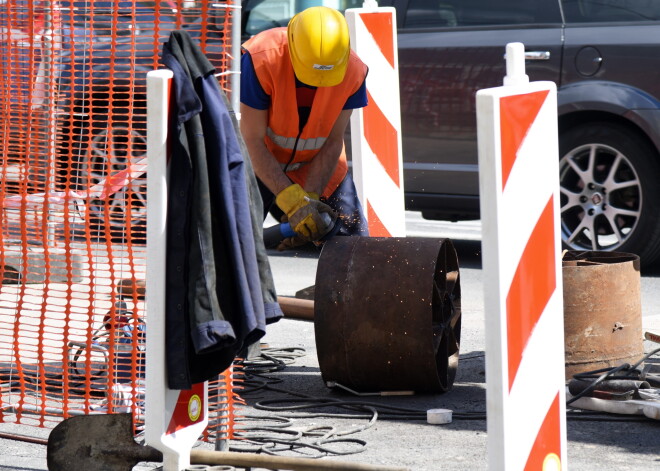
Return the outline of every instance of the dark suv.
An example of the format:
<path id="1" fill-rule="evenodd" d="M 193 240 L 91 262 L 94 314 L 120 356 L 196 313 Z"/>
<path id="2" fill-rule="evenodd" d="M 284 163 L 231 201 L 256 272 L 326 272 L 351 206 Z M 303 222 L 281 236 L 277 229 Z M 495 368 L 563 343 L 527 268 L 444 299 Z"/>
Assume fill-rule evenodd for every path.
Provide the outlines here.
<path id="1" fill-rule="evenodd" d="M 501 85 L 505 72 L 504 49 L 508 42 L 523 42 L 526 52 L 526 72 L 532 80 L 553 80 L 558 86 L 562 236 L 565 247 L 576 250 L 613 250 L 637 253 L 646 265 L 660 256 L 660 70 L 660 1 L 646 0 L 380 0 L 380 6 L 395 6 L 397 14 L 406 209 L 420 211 L 425 218 L 453 220 L 479 219 L 479 208 L 475 97 L 476 90 Z M 255 34 L 261 25 L 287 24 L 278 0 L 248 0 L 244 10 L 244 31 Z"/>

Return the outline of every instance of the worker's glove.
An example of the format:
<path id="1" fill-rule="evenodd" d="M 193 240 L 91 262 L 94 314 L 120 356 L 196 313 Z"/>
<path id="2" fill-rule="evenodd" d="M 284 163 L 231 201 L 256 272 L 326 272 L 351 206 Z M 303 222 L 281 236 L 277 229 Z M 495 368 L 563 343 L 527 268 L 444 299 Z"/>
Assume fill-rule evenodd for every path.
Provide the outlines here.
<path id="1" fill-rule="evenodd" d="M 311 242 L 311 241 L 301 236 L 297 235 L 296 236 L 283 239 L 278 245 L 277 248 L 278 251 L 282 251 L 294 249 L 305 245 Z"/>
<path id="2" fill-rule="evenodd" d="M 320 201 L 320 197 L 318 193 L 312 192 L 308 192 L 309 197 L 314 201 L 310 204 L 317 204 L 324 208 L 320 210 L 322 219 L 325 224 L 320 231 L 322 238 L 333 229 L 335 224 L 338 217 L 337 213 L 328 205 L 325 203 Z M 314 239 L 314 243 L 318 245 L 320 242 Z"/>
<path id="3" fill-rule="evenodd" d="M 295 236 L 286 238 L 280 241 L 276 248 L 279 251 L 283 251 L 297 248 L 305 245 L 313 241 L 307 238 L 297 234 Z M 286 214 L 281 216 L 280 221 L 281 224 L 290 223 Z"/>
<path id="4" fill-rule="evenodd" d="M 320 239 L 331 230 L 337 217 L 335 212 L 326 204 L 310 197 L 299 184 L 293 184 L 280 192 L 276 197 L 276 203 L 287 216 L 292 229 L 299 235 L 309 241 L 315 241 Z"/>

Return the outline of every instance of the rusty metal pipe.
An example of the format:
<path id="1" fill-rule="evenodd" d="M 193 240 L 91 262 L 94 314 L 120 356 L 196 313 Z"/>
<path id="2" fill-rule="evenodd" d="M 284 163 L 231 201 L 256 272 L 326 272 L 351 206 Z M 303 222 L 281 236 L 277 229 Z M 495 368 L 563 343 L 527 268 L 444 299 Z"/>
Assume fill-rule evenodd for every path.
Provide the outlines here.
<path id="1" fill-rule="evenodd" d="M 648 389 L 651 387 L 649 383 L 645 381 L 635 380 L 603 380 L 592 388 L 593 390 L 620 393 L 632 391 L 638 395 L 638 389 Z M 592 381 L 579 379 L 574 379 L 568 382 L 568 389 L 570 394 L 574 396 L 583 392 L 592 386 Z"/>
<path id="2" fill-rule="evenodd" d="M 310 321 L 314 321 L 314 301 L 310 300 L 283 296 L 278 296 L 277 300 L 286 318 Z"/>
<path id="3" fill-rule="evenodd" d="M 319 260 L 315 285 L 314 312 L 316 343 L 320 369 L 326 384 L 335 383 L 360 392 L 388 391 L 445 392 L 451 389 L 458 364 L 461 318 L 460 282 L 457 256 L 452 243 L 447 239 L 418 238 L 336 237 L 325 243 Z"/>
<path id="4" fill-rule="evenodd" d="M 643 349 L 641 315 L 641 284 L 639 268 L 640 259 L 637 255 L 619 252 L 604 252 L 592 251 L 588 252 L 568 251 L 563 256 L 563 284 L 565 351 L 565 372 L 567 381 L 575 374 L 596 369 L 612 367 L 625 363 L 634 363 L 643 357 Z"/>
<path id="5" fill-rule="evenodd" d="M 9 440 L 20 441 L 30 443 L 44 445 L 48 445 L 48 440 L 46 439 L 35 437 L 16 434 L 12 433 L 0 432 L 0 439 L 5 439 Z"/>

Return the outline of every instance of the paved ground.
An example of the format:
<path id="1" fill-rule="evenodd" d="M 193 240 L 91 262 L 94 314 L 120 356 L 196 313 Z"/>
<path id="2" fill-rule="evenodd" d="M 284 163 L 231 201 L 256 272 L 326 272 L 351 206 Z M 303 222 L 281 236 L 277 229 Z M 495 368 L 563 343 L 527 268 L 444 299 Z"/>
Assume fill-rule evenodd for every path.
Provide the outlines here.
<path id="1" fill-rule="evenodd" d="M 442 395 L 376 396 L 359 397 L 326 387 L 322 381 L 317 359 L 313 323 L 296 320 L 284 320 L 271 326 L 263 341 L 271 350 L 263 350 L 288 364 L 283 370 L 266 374 L 259 385 L 253 381 L 246 382 L 243 395 L 247 405 L 242 414 L 270 417 L 268 421 L 245 420 L 246 426 L 267 427 L 269 431 L 248 431 L 259 436 L 275 435 L 289 439 L 292 431 L 327 434 L 332 438 L 351 439 L 351 442 L 324 443 L 323 446 L 339 452 L 362 451 L 358 453 L 332 458 L 376 465 L 403 466 L 415 471 L 460 470 L 481 470 L 487 468 L 486 446 L 484 341 L 482 288 L 483 281 L 478 258 L 478 243 L 465 242 L 458 247 L 461 261 L 462 317 L 461 356 L 452 391 Z M 619 470 L 660 469 L 659 422 L 613 416 L 601 416 L 587 420 L 568 419 L 568 468 L 584 470 Z M 0 439 L 0 471 L 46 471 L 45 449 L 43 445 Z M 284 275 L 290 262 L 276 253 L 271 257 L 280 295 L 291 295 L 314 282 L 313 278 L 296 278 Z M 319 406 L 291 411 L 268 411 L 261 408 L 300 405 L 301 396 L 306 403 L 318 404 L 318 398 L 325 402 L 348 401 L 364 404 L 350 408 Z M 454 418 L 451 424 L 444 425 L 428 425 L 424 419 L 426 410 L 436 408 L 452 409 Z M 0 431 L 46 438 L 48 430 L 0 423 Z M 660 316 L 644 316 L 644 327 L 660 332 Z M 305 270 L 314 269 L 316 259 L 308 253 L 297 261 Z M 291 421 L 284 431 L 274 432 L 274 425 L 287 420 Z M 136 470 L 156 469 L 157 464 L 142 464 Z M 376 408 L 380 415 L 376 421 L 368 419 Z M 318 441 L 318 437 L 307 437 L 298 442 Z M 264 401 L 279 398 L 283 401 L 263 405 Z M 519 407 L 529 407 L 535 400 L 531 398 Z M 648 351 L 658 345 L 649 343 L 644 346 Z M 299 415 L 294 419 L 282 418 L 291 414 Z M 305 452 L 313 455 L 317 450 L 309 448 Z M 269 367 L 270 363 L 262 365 L 248 365 Z M 311 416 L 312 412 L 323 414 Z"/>
<path id="2" fill-rule="evenodd" d="M 320 378 L 313 339 L 313 326 L 294 321 L 286 321 L 273 327 L 268 335 L 269 345 L 276 347 L 299 346 L 308 353 L 293 366 L 279 375 L 283 380 L 281 387 L 311 395 L 357 401 L 366 399 L 386 405 L 421 411 L 436 408 L 452 409 L 454 413 L 454 421 L 448 425 L 429 425 L 423 420 L 410 420 L 404 419 L 380 420 L 372 427 L 355 435 L 367 442 L 365 452 L 342 458 L 367 463 L 409 467 L 412 471 L 473 470 L 487 469 L 486 449 L 487 445 L 486 422 L 483 413 L 486 408 L 485 398 L 484 329 L 482 290 L 483 279 L 477 254 L 479 248 L 478 243 L 467 242 L 457 245 L 462 263 L 461 274 L 462 296 L 462 320 L 461 357 L 453 390 L 443 395 L 423 395 L 404 397 L 357 398 L 326 389 Z M 619 422 L 620 416 L 600 416 L 592 420 L 580 420 L 573 418 L 568 419 L 568 469 L 595 470 L 619 470 L 660 469 L 660 446 L 657 440 L 659 423 L 649 420 Z M 660 316 L 645 316 L 644 329 L 658 331 Z M 343 420 L 334 424 L 345 427 L 355 423 Z M 644 347 L 649 351 L 659 345 L 647 342 Z M 535 400 L 531 396 L 528 402 L 519 407 L 529 407 Z M 477 417 L 470 420 L 470 413 L 475 413 Z"/>

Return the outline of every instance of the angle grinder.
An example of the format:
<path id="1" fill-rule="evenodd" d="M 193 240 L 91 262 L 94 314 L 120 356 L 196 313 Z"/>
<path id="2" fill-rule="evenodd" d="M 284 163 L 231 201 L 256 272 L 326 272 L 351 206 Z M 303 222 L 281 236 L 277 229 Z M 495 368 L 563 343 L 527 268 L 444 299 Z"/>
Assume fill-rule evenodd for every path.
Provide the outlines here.
<path id="1" fill-rule="evenodd" d="M 276 248 L 284 239 L 296 236 L 296 232 L 291 227 L 290 223 L 285 222 L 264 229 L 263 234 L 263 238 L 265 246 L 268 249 Z M 325 241 L 333 237 L 338 231 L 341 225 L 336 222 L 332 223 L 332 217 L 327 213 L 322 213 L 321 216 L 325 223 L 330 226 L 329 230 L 318 240 L 321 242 Z"/>

